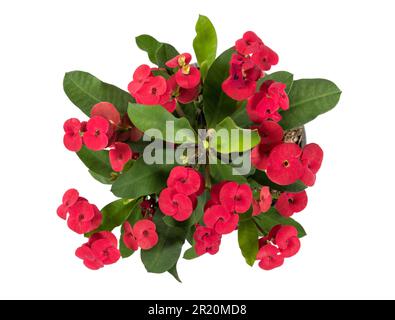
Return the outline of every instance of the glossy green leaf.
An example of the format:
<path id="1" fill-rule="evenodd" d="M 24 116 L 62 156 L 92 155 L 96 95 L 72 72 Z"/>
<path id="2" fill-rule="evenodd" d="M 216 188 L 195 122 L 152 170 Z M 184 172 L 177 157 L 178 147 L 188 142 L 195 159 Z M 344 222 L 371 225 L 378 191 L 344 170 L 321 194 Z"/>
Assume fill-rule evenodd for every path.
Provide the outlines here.
<path id="1" fill-rule="evenodd" d="M 188 249 L 184 252 L 183 258 L 187 260 L 191 260 L 196 258 L 199 257 L 196 252 L 194 247 L 192 247 Z"/>
<path id="2" fill-rule="evenodd" d="M 226 117 L 231 115 L 236 109 L 236 101 L 227 96 L 222 89 L 222 83 L 229 75 L 229 63 L 232 55 L 235 51 L 231 48 L 222 53 L 213 63 L 209 69 L 203 87 L 203 94 L 204 106 L 203 108 L 208 128 L 213 128 Z"/>
<path id="3" fill-rule="evenodd" d="M 173 267 L 168 270 L 168 274 L 169 272 L 178 282 L 182 283 L 182 282 L 178 274 L 177 268 L 177 264 L 176 263 Z"/>
<path id="4" fill-rule="evenodd" d="M 210 171 L 210 175 L 214 178 L 215 182 L 220 182 L 225 180 L 230 181 L 234 181 L 238 183 L 247 183 L 247 180 L 243 175 L 237 174 L 239 171 L 228 164 L 223 164 L 217 163 L 219 164 L 211 164 L 209 165 Z"/>
<path id="5" fill-rule="evenodd" d="M 129 117 L 136 127 L 150 136 L 173 143 L 182 143 L 187 142 L 196 143 L 196 134 L 195 132 L 186 118 L 177 118 L 161 106 L 149 106 L 137 104 L 130 104 L 128 110 Z M 151 135 L 146 132 L 150 129 L 155 129 Z M 174 123 L 174 131 L 172 128 L 172 123 Z"/>
<path id="6" fill-rule="evenodd" d="M 183 229 L 175 227 L 170 227 L 165 224 L 162 219 L 162 213 L 158 212 L 154 216 L 154 223 L 156 224 L 159 240 L 156 246 L 149 250 L 141 250 L 141 259 L 147 271 L 154 273 L 162 273 L 171 269 L 177 262 L 181 253 L 181 250 L 185 240 L 185 232 Z"/>
<path id="7" fill-rule="evenodd" d="M 255 262 L 259 247 L 258 244 L 258 231 L 256 226 L 253 220 L 249 219 L 244 221 L 240 221 L 238 229 L 238 238 L 239 246 L 244 257 L 248 265 L 253 266 L 254 262 Z"/>
<path id="8" fill-rule="evenodd" d="M 216 58 L 217 44 L 217 37 L 215 29 L 213 25 L 209 19 L 205 16 L 201 15 L 200 14 L 195 28 L 196 32 L 196 36 L 193 41 L 193 46 L 197 59 L 199 65 L 202 78 L 205 79 L 205 77 L 209 68 L 215 59 Z"/>
<path id="9" fill-rule="evenodd" d="M 108 181 L 114 180 L 112 175 L 113 171 L 110 164 L 109 159 L 108 151 L 102 150 L 104 151 L 93 151 L 83 146 L 80 151 L 76 153 L 80 159 L 90 171 Z M 95 179 L 97 179 L 95 175 Z"/>
<path id="10" fill-rule="evenodd" d="M 302 182 L 298 180 L 298 181 L 290 185 L 286 185 L 286 186 L 279 185 L 273 182 L 269 179 L 264 171 L 256 170 L 254 174 L 252 175 L 252 179 L 264 186 L 268 186 L 272 189 L 279 191 L 295 192 L 299 192 L 302 191 L 308 187 Z"/>
<path id="11" fill-rule="evenodd" d="M 257 89 L 259 89 L 263 82 L 270 80 L 272 80 L 286 84 L 286 90 L 285 90 L 287 94 L 291 91 L 293 84 L 293 74 L 290 73 L 286 71 L 279 71 L 269 74 L 265 75 L 265 77 L 259 80 L 257 84 Z"/>
<path id="12" fill-rule="evenodd" d="M 245 101 L 243 101 L 233 114 L 230 116 L 237 125 L 243 128 L 249 128 L 254 124 L 250 119 L 248 115 L 246 110 L 246 106 L 247 102 Z"/>
<path id="13" fill-rule="evenodd" d="M 213 145 L 211 146 L 219 152 L 222 153 L 245 152 L 244 151 L 250 150 L 260 142 L 260 137 L 257 130 L 241 129 L 243 128 L 238 127 L 230 117 L 227 117 L 219 123 L 215 128 L 216 132 L 211 141 Z"/>
<path id="14" fill-rule="evenodd" d="M 140 221 L 143 217 L 142 215 L 140 206 L 141 200 L 139 200 L 133 208 L 127 220 L 131 225 L 132 227 L 139 219 Z M 127 258 L 131 256 L 135 251 L 130 249 L 126 247 L 123 241 L 123 237 L 124 231 L 123 225 L 122 224 L 121 230 L 121 234 L 119 240 L 119 248 L 121 255 L 122 258 Z"/>
<path id="15" fill-rule="evenodd" d="M 323 79 L 303 79 L 294 81 L 289 95 L 290 103 L 290 108 L 287 110 L 281 113 L 283 119 L 278 123 L 286 130 L 298 127 L 303 125 L 314 119 L 318 116 L 334 108 L 340 99 L 341 91 L 333 82 Z"/>
<path id="16" fill-rule="evenodd" d="M 128 104 L 130 102 L 134 102 L 134 100 L 129 93 L 113 85 L 101 81 L 89 73 L 81 71 L 73 71 L 65 74 L 63 82 L 63 87 L 66 94 L 73 103 L 84 113 L 89 116 L 92 108 L 97 103 L 105 101 L 114 104 L 118 110 L 122 115 L 126 113 Z"/>
<path id="17" fill-rule="evenodd" d="M 110 178 L 104 177 L 98 174 L 91 170 L 88 170 L 88 171 L 93 178 L 99 182 L 103 184 L 111 185 L 115 180 L 116 179 Z M 115 176 L 113 177 L 115 178 Z"/>
<path id="18" fill-rule="evenodd" d="M 161 44 L 161 43 L 151 36 L 146 34 L 141 35 L 135 38 L 137 46 L 142 50 L 146 52 L 147 52 L 149 58 L 152 63 L 157 64 L 156 55 L 156 53 Z"/>
<path id="19" fill-rule="evenodd" d="M 287 218 L 280 215 L 275 208 L 271 208 L 268 212 L 264 213 L 262 213 L 259 215 L 252 218 L 266 234 L 275 226 L 280 224 L 281 225 L 290 225 L 295 227 L 298 231 L 298 236 L 299 238 L 303 237 L 307 234 L 306 233 L 302 226 L 297 222 L 291 218 Z"/>
<path id="20" fill-rule="evenodd" d="M 166 67 L 166 62 L 171 59 L 180 54 L 178 52 L 171 44 L 162 43 L 158 48 L 156 52 L 156 59 L 158 67 L 163 68 L 165 68 L 171 70 L 171 68 Z"/>
<path id="21" fill-rule="evenodd" d="M 176 164 L 171 165 L 163 164 L 146 164 L 143 157 L 140 157 L 131 168 L 126 172 L 121 174 L 114 183 L 111 190 L 115 196 L 134 199 L 146 195 L 158 193 L 164 188 L 166 187 L 166 182 L 170 171 Z"/>

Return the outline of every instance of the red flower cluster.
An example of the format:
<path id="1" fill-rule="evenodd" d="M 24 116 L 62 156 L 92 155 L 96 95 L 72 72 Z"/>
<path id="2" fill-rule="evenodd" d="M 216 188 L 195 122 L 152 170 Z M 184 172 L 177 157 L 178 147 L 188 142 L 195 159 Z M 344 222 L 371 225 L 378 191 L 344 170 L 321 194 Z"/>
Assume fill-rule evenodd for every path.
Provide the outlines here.
<path id="1" fill-rule="evenodd" d="M 124 230 L 123 241 L 126 247 L 132 250 L 136 251 L 139 247 L 144 250 L 148 250 L 154 247 L 158 242 L 158 235 L 156 231 L 156 225 L 150 220 L 144 219 L 136 222 L 133 227 L 132 227 L 128 221 L 123 224 Z"/>
<path id="2" fill-rule="evenodd" d="M 267 270 L 271 270 L 278 267 L 282 265 L 284 261 L 284 258 L 288 258 L 294 256 L 299 251 L 300 247 L 300 241 L 298 237 L 298 233 L 295 227 L 286 225 L 277 225 L 269 232 L 268 236 L 264 237 L 259 240 L 259 246 L 260 248 L 256 258 L 258 260 L 260 260 L 259 265 L 262 269 Z"/>
<path id="3" fill-rule="evenodd" d="M 137 68 L 134 73 L 132 82 L 129 84 L 128 89 L 131 95 L 135 98 L 138 103 L 146 105 L 161 105 L 171 113 L 175 110 L 177 100 L 181 103 L 189 103 L 196 99 L 199 93 L 200 77 L 200 72 L 197 68 L 190 65 L 191 56 L 188 52 L 173 58 L 166 63 L 167 66 L 173 68 L 179 68 L 175 74 L 167 79 L 160 75 L 154 76 L 153 71 L 159 70 L 156 68 L 151 68 L 147 65 L 142 65 Z"/>
<path id="4" fill-rule="evenodd" d="M 88 242 L 84 244 L 76 250 L 75 255 L 79 258 L 83 260 L 84 265 L 88 268 L 92 270 L 97 270 L 101 268 L 105 265 L 109 265 L 117 262 L 120 258 L 120 253 L 117 247 L 118 243 L 117 239 L 111 232 L 107 231 L 103 231 L 94 234 L 90 237 Z"/>
<path id="5" fill-rule="evenodd" d="M 203 193 L 204 189 L 204 177 L 197 171 L 188 167 L 178 166 L 172 169 L 167 180 L 167 188 L 163 189 L 159 196 L 159 209 L 166 215 L 171 216 L 178 221 L 185 221 L 190 217 L 197 204 L 197 197 Z"/>
<path id="6" fill-rule="evenodd" d="M 197 255 L 202 255 L 206 253 L 213 255 L 219 251 L 219 247 L 221 243 L 221 235 L 215 232 L 215 230 L 211 228 L 198 225 L 195 232 L 193 237 L 195 241 L 195 245 L 194 247 Z"/>
<path id="7" fill-rule="evenodd" d="M 289 99 L 287 94 L 285 91 L 286 85 L 282 83 L 269 80 L 263 83 L 260 88 L 259 91 L 249 98 L 247 103 L 246 110 L 250 120 L 256 123 L 261 123 L 266 120 L 272 120 L 276 122 L 280 121 L 282 118 L 278 110 L 285 110 L 289 109 Z"/>
<path id="8" fill-rule="evenodd" d="M 275 205 L 276 210 L 282 215 L 286 217 L 290 217 L 295 213 L 299 212 L 305 209 L 307 205 L 308 200 L 306 191 L 302 191 L 297 193 L 293 193 L 285 192 L 281 193 Z"/>
<path id="9" fill-rule="evenodd" d="M 263 43 L 262 40 L 253 32 L 249 31 L 244 34 L 242 39 L 237 40 L 235 46 L 237 53 L 233 54 L 230 63 L 230 76 L 222 83 L 222 88 L 225 93 L 233 99 L 240 101 L 251 97 L 256 91 L 257 80 L 264 76 L 264 71 L 270 70 L 271 66 L 278 64 L 278 58 L 277 54 Z"/>
<path id="10" fill-rule="evenodd" d="M 81 122 L 77 119 L 73 118 L 68 120 L 64 123 L 64 145 L 69 151 L 79 152 L 83 144 L 89 149 L 94 151 L 98 151 L 110 148 L 109 157 L 111 166 L 113 170 L 118 172 L 122 171 L 125 164 L 133 157 L 133 153 L 129 145 L 125 141 L 136 141 L 140 139 L 142 134 L 138 129 L 133 126 L 127 116 L 121 119 L 120 115 L 115 106 L 107 102 L 101 102 L 92 107 L 91 113 L 91 118 L 86 122 Z"/>
<path id="11" fill-rule="evenodd" d="M 82 234 L 93 231 L 99 227 L 102 221 L 102 214 L 95 205 L 91 204 L 84 198 L 80 197 L 78 191 L 74 189 L 69 189 L 71 190 L 66 191 L 64 195 L 62 200 L 62 204 L 58 207 L 57 212 L 59 217 L 65 220 L 67 219 L 67 224 L 70 229 L 79 234 Z"/>

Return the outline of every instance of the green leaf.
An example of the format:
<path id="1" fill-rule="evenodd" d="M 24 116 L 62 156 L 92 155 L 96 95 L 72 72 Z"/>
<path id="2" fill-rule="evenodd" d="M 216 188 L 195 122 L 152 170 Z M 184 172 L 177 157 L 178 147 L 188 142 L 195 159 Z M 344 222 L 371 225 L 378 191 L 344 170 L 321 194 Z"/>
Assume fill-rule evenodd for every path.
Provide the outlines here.
<path id="1" fill-rule="evenodd" d="M 241 129 L 243 128 L 238 127 L 230 117 L 227 117 L 219 123 L 215 128 L 216 132 L 214 136 L 210 141 L 214 144 L 213 146 L 218 152 L 223 153 L 243 152 L 251 149 L 255 146 L 260 142 L 260 137 L 257 130 Z"/>
<path id="2" fill-rule="evenodd" d="M 63 82 L 64 91 L 71 101 L 84 113 L 89 116 L 92 108 L 95 104 L 105 101 L 115 105 L 117 109 L 122 115 L 126 113 L 128 104 L 130 102 L 135 102 L 128 92 L 124 91 L 117 87 L 101 81 L 89 73 L 81 71 L 73 71 L 65 74 Z"/>
<path id="3" fill-rule="evenodd" d="M 234 181 L 241 184 L 243 183 L 247 183 L 247 179 L 242 175 L 234 174 L 234 170 L 236 174 L 237 172 L 237 168 L 233 168 L 233 167 L 227 164 L 223 164 L 220 163 L 216 164 L 210 164 L 209 166 L 210 170 L 210 174 L 214 179 L 216 182 L 220 182 L 226 180 L 230 181 Z"/>
<path id="4" fill-rule="evenodd" d="M 265 75 L 265 77 L 260 79 L 257 84 L 257 89 L 259 89 L 263 82 L 267 81 L 268 80 L 272 80 L 286 84 L 286 90 L 285 90 L 288 95 L 291 90 L 293 85 L 293 74 L 290 73 L 286 71 L 279 71 L 271 74 Z"/>
<path id="5" fill-rule="evenodd" d="M 93 178 L 99 182 L 103 184 L 112 185 L 115 180 L 112 178 L 110 178 L 104 177 L 98 174 L 91 170 L 88 170 L 88 171 Z"/>
<path id="6" fill-rule="evenodd" d="M 247 102 L 245 101 L 243 101 L 239 107 L 238 105 L 238 107 L 234 113 L 230 116 L 237 125 L 243 128 L 248 128 L 252 126 L 254 124 L 250 119 L 247 113 L 246 108 Z"/>
<path id="7" fill-rule="evenodd" d="M 183 258 L 187 260 L 191 260 L 196 258 L 199 257 L 196 252 L 194 247 L 192 247 L 188 249 L 184 252 Z"/>
<path id="8" fill-rule="evenodd" d="M 285 130 L 292 129 L 303 125 L 314 119 L 318 116 L 334 108 L 340 99 L 341 91 L 333 82 L 323 79 L 301 79 L 293 82 L 292 89 L 289 95 L 290 105 L 289 109 L 281 113 L 282 119 L 279 123 Z"/>
<path id="9" fill-rule="evenodd" d="M 181 108 L 185 115 L 185 117 L 189 122 L 192 127 L 195 128 L 197 124 L 197 115 L 198 109 L 194 103 L 184 104 L 178 103 L 180 108 Z"/>
<path id="10" fill-rule="evenodd" d="M 142 50 L 147 52 L 149 58 L 152 63 L 157 64 L 156 55 L 156 53 L 161 44 L 161 43 L 151 36 L 146 34 L 141 35 L 135 38 L 137 46 Z"/>
<path id="11" fill-rule="evenodd" d="M 294 192 L 298 192 L 302 191 L 308 187 L 302 182 L 298 180 L 298 181 L 290 185 L 286 185 L 286 186 L 279 185 L 273 182 L 269 179 L 264 171 L 256 170 L 252 177 L 255 181 L 264 186 L 268 186 L 272 189 L 279 191 Z"/>
<path id="12" fill-rule="evenodd" d="M 179 277 L 177 269 L 177 264 L 175 264 L 172 268 L 167 271 L 179 282 L 182 283 L 181 279 Z"/>
<path id="13" fill-rule="evenodd" d="M 186 118 L 177 118 L 161 106 L 149 106 L 130 103 L 128 110 L 129 117 L 136 127 L 142 131 L 145 132 L 150 129 L 155 129 L 154 134 L 150 136 L 173 143 L 182 143 L 187 142 L 196 143 L 196 134 L 195 132 Z M 167 130 L 167 126 L 166 122 L 174 122 L 174 130 Z M 180 130 L 183 130 L 182 135 Z"/>
<path id="14" fill-rule="evenodd" d="M 259 247 L 258 244 L 258 231 L 256 226 L 252 219 L 248 219 L 250 220 L 240 221 L 238 229 L 238 238 L 239 246 L 244 257 L 248 265 L 253 266 L 254 262 L 255 262 Z"/>
<path id="15" fill-rule="evenodd" d="M 102 150 L 104 151 L 94 151 L 90 150 L 84 146 L 83 146 L 79 152 L 77 152 L 77 155 L 80 159 L 90 171 L 94 172 L 95 176 L 93 177 L 99 176 L 109 181 L 113 180 L 112 175 L 113 171 L 110 164 L 109 159 L 108 151 Z"/>
<path id="16" fill-rule="evenodd" d="M 158 67 L 163 68 L 165 68 L 169 70 L 173 69 L 166 66 L 166 62 L 171 59 L 180 54 L 178 52 L 172 45 L 166 43 L 162 43 L 159 47 L 156 52 L 156 59 Z"/>
<path id="17" fill-rule="evenodd" d="M 165 224 L 162 219 L 163 214 L 158 210 L 154 216 L 154 223 L 156 224 L 159 240 L 156 246 L 149 250 L 141 250 L 141 259 L 147 271 L 154 273 L 162 273 L 171 269 L 177 262 L 181 253 L 181 250 L 185 240 L 185 230 L 175 227 L 170 227 Z"/>
<path id="18" fill-rule="evenodd" d="M 229 63 L 232 55 L 235 51 L 231 48 L 222 53 L 213 63 L 209 69 L 203 87 L 204 112 L 208 127 L 209 128 L 213 128 L 226 117 L 231 115 L 236 109 L 236 101 L 227 96 L 222 89 L 222 83 L 229 75 Z"/>
<path id="19" fill-rule="evenodd" d="M 102 223 L 99 228 L 87 234 L 90 235 L 96 232 L 105 230 L 106 231 L 111 231 L 115 228 L 123 224 L 128 218 L 137 203 L 137 200 L 119 199 L 105 206 L 101 211 L 102 215 L 103 215 L 103 219 Z"/>
<path id="20" fill-rule="evenodd" d="M 262 213 L 259 215 L 252 218 L 258 224 L 262 230 L 264 230 L 267 235 L 271 229 L 275 226 L 280 224 L 281 225 L 290 225 L 295 227 L 298 231 L 298 236 L 299 238 L 303 237 L 307 234 L 306 233 L 302 226 L 297 222 L 291 218 L 287 218 L 280 215 L 275 208 L 271 208 L 268 212 L 264 213 Z"/>
<path id="21" fill-rule="evenodd" d="M 195 28 L 196 32 L 196 36 L 193 41 L 193 46 L 197 59 L 202 77 L 204 79 L 209 68 L 215 59 L 216 58 L 217 44 L 217 37 L 215 29 L 213 25 L 209 19 L 205 16 L 201 15 L 200 14 Z"/>
<path id="22" fill-rule="evenodd" d="M 171 170 L 176 164 L 169 165 L 165 164 L 146 164 L 143 157 L 140 157 L 130 169 L 119 176 L 113 185 L 111 190 L 115 196 L 134 199 L 143 196 L 160 192 L 166 185 L 167 178 Z"/>
<path id="23" fill-rule="evenodd" d="M 141 201 L 137 201 L 136 205 L 135 205 L 130 214 L 127 220 L 132 226 L 139 220 L 143 218 L 141 211 L 140 206 Z M 119 248 L 121 255 L 122 258 L 127 258 L 131 256 L 135 251 L 130 249 L 126 247 L 123 241 L 123 237 L 124 231 L 123 225 L 122 224 L 121 230 L 121 234 L 119 240 Z"/>

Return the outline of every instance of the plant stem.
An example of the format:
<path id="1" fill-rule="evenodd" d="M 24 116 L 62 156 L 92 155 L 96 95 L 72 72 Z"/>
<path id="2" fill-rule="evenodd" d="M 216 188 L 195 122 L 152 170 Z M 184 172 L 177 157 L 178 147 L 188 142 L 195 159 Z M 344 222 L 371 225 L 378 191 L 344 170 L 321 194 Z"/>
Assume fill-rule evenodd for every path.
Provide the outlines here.
<path id="1" fill-rule="evenodd" d="M 184 117 L 185 115 L 185 114 L 180 105 L 178 104 L 180 103 L 176 103 L 176 113 L 177 113 L 179 117 Z"/>
<path id="2" fill-rule="evenodd" d="M 207 189 L 211 189 L 211 181 L 209 165 L 207 163 L 205 166 L 205 185 Z"/>

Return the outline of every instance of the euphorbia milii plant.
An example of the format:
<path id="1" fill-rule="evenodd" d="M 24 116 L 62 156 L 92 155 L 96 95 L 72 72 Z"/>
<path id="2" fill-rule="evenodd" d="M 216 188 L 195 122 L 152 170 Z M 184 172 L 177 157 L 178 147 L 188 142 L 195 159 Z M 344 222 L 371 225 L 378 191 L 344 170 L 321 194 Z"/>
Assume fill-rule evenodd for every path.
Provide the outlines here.
<path id="1" fill-rule="evenodd" d="M 168 272 L 178 280 L 177 265 L 180 257 L 190 260 L 206 254 L 215 255 L 220 250 L 222 238 L 237 231 L 240 250 L 248 265 L 257 264 L 262 270 L 271 270 L 284 264 L 301 249 L 301 239 L 307 233 L 295 219 L 308 204 L 306 188 L 315 185 L 323 159 L 323 149 L 316 143 L 307 143 L 304 128 L 305 124 L 335 107 L 339 100 L 341 92 L 333 82 L 322 79 L 295 79 L 291 72 L 281 71 L 271 72 L 279 63 L 279 55 L 261 39 L 258 32 L 249 31 L 235 35 L 229 49 L 217 56 L 217 38 L 215 29 L 207 17 L 200 15 L 196 25 L 196 36 L 193 42 L 194 53 L 181 51 L 148 35 L 141 35 L 136 38 L 137 46 L 148 53 L 148 60 L 130 71 L 130 82 L 124 84 L 126 91 L 101 81 L 89 73 L 78 71 L 67 72 L 64 78 L 64 89 L 67 96 L 86 116 L 65 120 L 63 141 L 66 149 L 77 154 L 95 180 L 109 186 L 116 199 L 99 210 L 75 189 L 66 191 L 56 212 L 73 232 L 88 237 L 74 253 L 88 269 L 96 270 L 130 256 L 140 250 L 141 259 L 148 272 L 159 273 Z"/>

